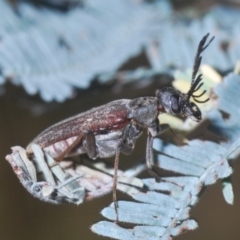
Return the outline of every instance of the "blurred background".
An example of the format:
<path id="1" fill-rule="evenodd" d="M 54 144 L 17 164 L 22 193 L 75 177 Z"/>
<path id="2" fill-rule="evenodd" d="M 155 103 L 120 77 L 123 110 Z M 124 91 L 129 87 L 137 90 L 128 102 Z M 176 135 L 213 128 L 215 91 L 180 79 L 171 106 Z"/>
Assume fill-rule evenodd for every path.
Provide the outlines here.
<path id="1" fill-rule="evenodd" d="M 26 239 L 106 239 L 91 232 L 90 226 L 104 218 L 98 212 L 112 202 L 112 194 L 76 206 L 71 204 L 54 205 L 40 201 L 29 194 L 22 186 L 5 159 L 6 155 L 10 153 L 12 146 L 26 146 L 36 135 L 49 126 L 65 118 L 117 99 L 144 96 L 154 96 L 156 89 L 166 85 L 171 85 L 174 76 L 179 75 L 179 71 L 187 78 L 189 69 L 191 70 L 194 56 L 199 40 L 208 32 L 216 37 L 208 51 L 204 54 L 203 63 L 211 66 L 220 78 L 236 69 L 240 54 L 239 1 L 189 1 L 185 0 L 157 1 L 130 0 L 126 1 L 88 0 L 35 0 L 23 1 L 11 0 L 7 1 L 1 0 L 0 5 L 0 121 L 0 153 L 2 161 L 0 163 L 0 231 L 1 239 L 11 240 Z M 237 187 L 240 180 L 240 161 L 234 161 L 232 178 L 235 196 L 233 206 L 228 205 L 223 198 L 220 183 L 208 187 L 201 197 L 199 202 L 191 212 L 191 216 L 199 223 L 199 229 L 185 233 L 175 238 L 180 240 L 225 239 L 240 240 L 240 192 Z M 137 142 L 135 149 L 130 156 L 120 156 L 120 168 L 124 169 L 135 162 L 142 160 L 145 155 L 146 137 L 142 136 Z M 198 138 L 206 126 L 202 124 L 188 135 L 189 138 Z M 128 196 L 118 192 L 118 200 L 129 200 Z M 149 173 L 144 173 L 142 177 L 147 177 Z M 106 161 L 113 162 L 113 158 Z"/>

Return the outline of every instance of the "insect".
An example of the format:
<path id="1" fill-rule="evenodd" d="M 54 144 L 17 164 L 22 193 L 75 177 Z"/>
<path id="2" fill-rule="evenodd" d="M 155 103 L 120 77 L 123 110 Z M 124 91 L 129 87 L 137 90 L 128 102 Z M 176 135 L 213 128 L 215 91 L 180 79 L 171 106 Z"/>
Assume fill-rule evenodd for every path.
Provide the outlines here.
<path id="1" fill-rule="evenodd" d="M 56 162 L 60 162 L 65 158 L 72 155 L 87 154 L 91 159 L 104 158 L 115 156 L 114 168 L 113 191 L 113 200 L 115 204 L 115 210 L 117 215 L 116 193 L 117 181 L 117 172 L 120 153 L 127 154 L 131 154 L 136 142 L 146 127 L 148 134 L 146 148 L 146 164 L 149 171 L 153 176 L 158 177 L 152 170 L 153 160 L 152 144 L 154 137 L 158 136 L 170 126 L 166 124 L 159 125 L 158 114 L 165 112 L 174 115 L 178 115 L 190 117 L 194 121 L 201 121 L 201 112 L 197 105 L 190 101 L 191 96 L 197 103 L 203 103 L 208 102 L 209 98 L 203 101 L 197 99 L 204 95 L 206 90 L 197 96 L 196 93 L 203 85 L 201 74 L 197 74 L 202 59 L 201 54 L 208 46 L 214 38 L 213 36 L 208 43 L 206 43 L 209 33 L 202 38 L 199 44 L 195 58 L 192 75 L 191 87 L 187 93 L 183 93 L 171 87 L 164 87 L 156 91 L 156 97 L 141 97 L 133 99 L 123 99 L 114 101 L 69 118 L 53 125 L 38 135 L 26 148 L 28 157 L 33 153 L 32 147 L 35 143 L 46 153 L 50 155 Z"/>

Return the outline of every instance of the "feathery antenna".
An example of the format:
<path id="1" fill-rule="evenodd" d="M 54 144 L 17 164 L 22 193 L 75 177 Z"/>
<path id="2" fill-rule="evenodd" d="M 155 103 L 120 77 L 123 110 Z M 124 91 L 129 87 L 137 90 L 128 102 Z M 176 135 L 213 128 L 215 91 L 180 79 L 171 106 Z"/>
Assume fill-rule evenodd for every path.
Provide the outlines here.
<path id="1" fill-rule="evenodd" d="M 200 74 L 196 77 L 198 71 L 201 64 L 202 57 L 201 54 L 210 44 L 213 41 L 214 37 L 214 36 L 210 39 L 208 43 L 205 45 L 207 39 L 209 35 L 209 33 L 207 33 L 202 39 L 199 44 L 195 58 L 194 63 L 192 77 L 191 86 L 187 94 L 187 98 L 189 101 L 190 97 L 193 97 L 194 100 L 199 103 L 204 103 L 210 100 L 209 99 L 208 97 L 206 100 L 201 101 L 196 99 L 202 96 L 206 93 L 206 90 L 204 90 L 201 94 L 197 95 L 194 95 L 195 92 L 199 90 L 204 83 L 202 82 L 201 84 L 202 78 L 202 74 Z"/>

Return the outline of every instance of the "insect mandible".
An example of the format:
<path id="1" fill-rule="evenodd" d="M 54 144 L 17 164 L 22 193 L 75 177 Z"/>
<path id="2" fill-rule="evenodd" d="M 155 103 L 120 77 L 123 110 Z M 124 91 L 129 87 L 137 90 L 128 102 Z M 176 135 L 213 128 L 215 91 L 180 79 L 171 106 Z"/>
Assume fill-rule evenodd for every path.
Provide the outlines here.
<path id="1" fill-rule="evenodd" d="M 58 162 L 64 158 L 72 155 L 87 154 L 91 159 L 104 158 L 115 156 L 113 187 L 113 200 L 115 204 L 115 211 L 117 211 L 116 199 L 117 173 L 120 153 L 127 154 L 131 153 L 137 140 L 146 127 L 148 134 L 146 148 L 146 164 L 149 171 L 155 176 L 152 170 L 153 162 L 152 144 L 154 137 L 159 135 L 169 127 L 165 124 L 160 125 L 158 115 L 164 112 L 174 115 L 178 115 L 190 117 L 194 121 L 201 121 L 201 111 L 195 103 L 190 101 L 191 96 L 197 103 L 203 103 L 208 102 L 209 98 L 203 101 L 197 99 L 205 94 L 206 90 L 197 96 L 196 93 L 203 85 L 201 74 L 197 74 L 202 60 L 201 54 L 208 46 L 214 38 L 213 36 L 209 42 L 205 44 L 209 35 L 209 33 L 202 38 L 199 44 L 195 58 L 192 75 L 191 87 L 187 93 L 183 93 L 172 87 L 164 87 L 156 91 L 156 97 L 140 97 L 133 99 L 123 99 L 114 101 L 69 118 L 53 125 L 41 133 L 28 145 L 27 150 L 28 155 L 32 154 L 31 144 L 36 144 L 52 157 Z"/>

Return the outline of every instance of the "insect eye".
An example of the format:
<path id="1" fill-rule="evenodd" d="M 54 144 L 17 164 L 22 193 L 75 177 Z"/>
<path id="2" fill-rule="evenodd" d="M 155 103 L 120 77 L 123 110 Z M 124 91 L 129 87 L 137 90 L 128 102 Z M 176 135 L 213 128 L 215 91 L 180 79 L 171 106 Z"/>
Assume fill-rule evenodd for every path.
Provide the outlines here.
<path id="1" fill-rule="evenodd" d="M 171 99 L 171 108 L 172 112 L 176 114 L 180 113 L 179 98 L 177 95 L 172 95 L 170 99 Z"/>

